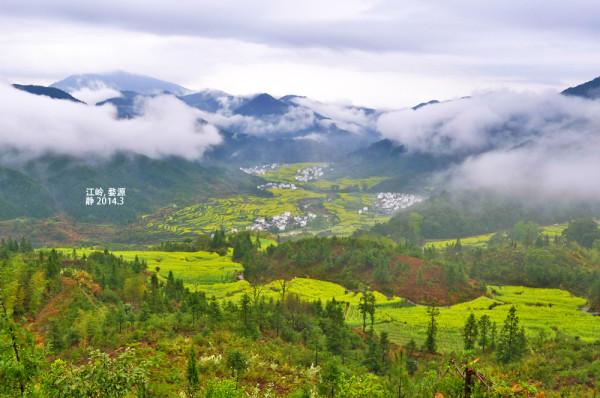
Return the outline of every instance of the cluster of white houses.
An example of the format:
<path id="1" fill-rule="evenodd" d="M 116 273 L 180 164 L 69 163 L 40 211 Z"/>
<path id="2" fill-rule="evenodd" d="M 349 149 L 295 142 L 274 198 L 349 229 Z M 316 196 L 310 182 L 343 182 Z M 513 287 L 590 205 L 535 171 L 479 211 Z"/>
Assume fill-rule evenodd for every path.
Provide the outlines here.
<path id="1" fill-rule="evenodd" d="M 296 171 L 297 175 L 294 178 L 296 181 L 305 182 L 318 179 L 324 175 L 324 170 L 328 165 L 323 165 L 321 166 L 315 166 L 304 169 L 299 169 Z"/>
<path id="2" fill-rule="evenodd" d="M 391 212 L 397 211 L 408 207 L 416 203 L 418 203 L 424 200 L 424 198 L 417 195 L 409 194 L 395 193 L 386 193 L 377 193 L 377 199 L 375 203 L 375 210 L 386 213 Z"/>
<path id="3" fill-rule="evenodd" d="M 244 168 L 240 167 L 240 170 L 248 174 L 257 175 L 262 175 L 266 174 L 267 171 L 274 171 L 282 167 L 285 167 L 290 165 L 288 164 L 283 164 L 273 163 L 271 164 L 256 166 L 249 168 Z"/>
<path id="4" fill-rule="evenodd" d="M 258 185 L 257 188 L 260 189 L 290 189 L 295 190 L 299 188 L 294 184 L 292 183 L 266 183 L 268 184 Z"/>
<path id="5" fill-rule="evenodd" d="M 311 213 L 301 216 L 292 216 L 290 212 L 286 212 L 280 215 L 273 216 L 271 220 L 268 220 L 264 218 L 256 218 L 253 224 L 246 228 L 253 231 L 271 230 L 275 228 L 281 231 L 305 227 L 307 226 L 308 222 L 316 218 L 316 215 Z"/>

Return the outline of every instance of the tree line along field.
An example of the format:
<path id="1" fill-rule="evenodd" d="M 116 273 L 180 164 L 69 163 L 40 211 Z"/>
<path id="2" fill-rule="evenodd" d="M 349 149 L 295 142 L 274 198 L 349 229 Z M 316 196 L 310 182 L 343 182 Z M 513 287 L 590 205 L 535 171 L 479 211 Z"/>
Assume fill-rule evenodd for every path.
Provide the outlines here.
<path id="1" fill-rule="evenodd" d="M 227 255 L 221 256 L 214 252 L 201 251 L 187 252 L 171 252 L 148 250 L 136 250 L 114 251 L 115 256 L 122 256 L 125 261 L 134 261 L 136 257 L 141 261 L 145 261 L 149 270 L 156 271 L 159 277 L 166 279 L 170 271 L 183 281 L 185 285 L 196 291 L 196 286 L 201 285 L 226 284 L 232 281 L 236 275 L 243 271 L 242 265 L 232 261 L 232 249 L 229 249 Z M 270 245 L 277 245 L 276 241 L 264 238 L 254 238 L 260 240 L 261 248 L 265 249 Z M 88 248 L 76 248 L 76 252 L 79 257 L 88 255 L 96 250 Z M 57 248 L 56 250 L 68 256 L 72 256 L 73 248 Z"/>
<path id="2" fill-rule="evenodd" d="M 182 279 L 187 286 L 193 287 L 199 285 L 208 285 L 228 282 L 232 281 L 235 275 L 243 271 L 242 265 L 231 260 L 231 249 L 229 255 L 225 256 L 221 256 L 217 253 L 200 251 L 196 252 L 174 252 L 152 251 L 117 251 L 113 252 L 117 257 L 122 256 L 125 261 L 132 261 L 136 258 L 147 263 L 148 269 L 157 271 L 159 277 L 166 279 L 170 272 Z M 88 255 L 95 250 L 88 249 L 77 249 L 78 256 Z M 60 248 L 56 251 L 60 251 L 68 255 L 72 253 L 73 249 Z"/>
<path id="3" fill-rule="evenodd" d="M 490 297 L 481 297 L 471 301 L 441 308 L 439 317 L 440 333 L 440 350 L 448 352 L 460 349 L 462 342 L 461 331 L 469 314 L 473 312 L 477 318 L 486 315 L 501 328 L 511 306 L 516 306 L 517 315 L 525 328 L 527 337 L 532 341 L 554 338 L 559 333 L 589 342 L 597 341 L 600 331 L 600 319 L 581 310 L 586 303 L 585 299 L 572 296 L 569 292 L 558 289 L 529 288 L 521 286 L 489 286 Z M 391 339 L 403 345 L 413 338 L 418 342 L 424 341 L 426 335 L 427 319 L 426 308 L 421 306 L 401 308 L 386 305 L 378 307 L 379 317 L 375 329 L 379 331 L 387 331 Z"/>
<path id="4" fill-rule="evenodd" d="M 486 247 L 489 241 L 496 233 L 489 233 L 491 234 L 486 234 L 460 238 L 461 244 L 468 247 Z M 563 231 L 567 228 L 567 223 L 563 223 L 558 225 L 544 226 L 540 227 L 540 234 L 552 237 L 561 236 Z M 432 240 L 425 243 L 424 247 L 438 249 L 443 249 L 456 243 L 456 239 L 447 239 L 443 240 Z"/>
<path id="5" fill-rule="evenodd" d="M 557 332 L 589 342 L 596 341 L 600 333 L 600 319 L 580 310 L 586 303 L 585 299 L 571 296 L 569 292 L 558 289 L 527 288 L 520 286 L 491 287 L 498 293 L 467 302 L 440 308 L 439 324 L 440 328 L 440 351 L 445 347 L 447 351 L 458 350 L 462 347 L 461 331 L 469 314 L 473 311 L 478 318 L 486 314 L 500 329 L 510 307 L 514 304 L 529 339 L 539 339 L 541 331 L 545 339 L 554 337 Z M 419 345 L 425 341 L 428 318 L 425 306 L 406 305 L 400 297 L 389 298 L 377 292 L 373 292 L 376 298 L 375 329 L 378 333 L 385 330 L 389 335 L 391 341 L 403 347 L 413 338 Z M 297 294 L 304 300 L 311 301 L 320 299 L 324 302 L 333 298 L 350 304 L 346 313 L 346 320 L 352 327 L 360 327 L 362 323 L 362 316 L 358 308 L 361 294 L 357 292 L 347 292 L 345 288 L 337 284 L 314 279 L 298 278 L 288 282 L 288 292 Z M 198 286 L 197 288 L 206 292 L 207 296 L 215 294 L 222 299 L 239 302 L 244 294 L 252 295 L 254 289 L 247 281 L 233 282 L 232 289 L 225 296 L 219 295 L 226 284 L 220 284 L 217 291 L 211 291 L 212 285 Z M 265 285 L 262 293 L 266 298 L 281 299 L 281 281 L 275 281 Z"/>
<path id="6" fill-rule="evenodd" d="M 585 342 L 595 342 L 600 334 L 600 319 L 581 310 L 587 304 L 585 299 L 573 296 L 565 290 L 555 289 L 531 288 L 520 286 L 488 286 L 487 295 L 448 307 L 441 307 L 438 321 L 440 326 L 439 345 L 441 353 L 459 350 L 462 346 L 461 331 L 469 314 L 473 312 L 477 318 L 487 314 L 500 328 L 510 309 L 513 304 L 530 340 L 553 338 L 557 333 L 578 338 Z M 129 262 L 137 258 L 146 261 L 150 270 L 159 267 L 158 276 L 165 280 L 170 271 L 175 277 L 183 280 L 184 286 L 192 291 L 203 291 L 209 297 L 216 296 L 221 302 L 230 301 L 239 303 L 245 294 L 251 296 L 257 292 L 265 299 L 281 300 L 283 280 L 276 280 L 264 285 L 254 286 L 244 280 L 234 281 L 234 275 L 243 271 L 243 267 L 238 263 L 233 262 L 230 251 L 224 256 L 208 252 L 114 251 L 117 257 L 121 256 Z M 378 333 L 387 332 L 392 342 L 404 346 L 413 338 L 419 345 L 425 340 L 428 320 L 425 306 L 412 304 L 399 297 L 389 297 L 374 291 L 376 306 L 374 328 Z M 299 276 L 286 282 L 286 294 L 296 294 L 303 300 L 310 301 L 319 300 L 323 302 L 333 299 L 346 303 L 346 322 L 353 327 L 361 327 L 363 322 L 359 307 L 361 293 L 349 291 L 340 284 Z M 77 255 L 89 255 L 93 250 L 80 248 Z M 73 249 L 56 249 L 70 255 Z"/>

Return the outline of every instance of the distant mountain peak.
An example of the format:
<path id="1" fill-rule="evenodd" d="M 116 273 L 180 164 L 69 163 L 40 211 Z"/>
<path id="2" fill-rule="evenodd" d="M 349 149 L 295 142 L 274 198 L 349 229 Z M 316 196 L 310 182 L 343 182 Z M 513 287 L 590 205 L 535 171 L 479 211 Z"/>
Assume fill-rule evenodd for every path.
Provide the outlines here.
<path id="1" fill-rule="evenodd" d="M 570 96 L 576 96 L 585 98 L 594 99 L 600 98 L 600 77 L 599 77 L 587 82 L 574 87 L 571 87 L 563 91 L 562 90 L 562 94 Z"/>
<path id="2" fill-rule="evenodd" d="M 58 99 L 69 100 L 74 102 L 85 103 L 74 97 L 68 93 L 60 89 L 52 87 L 48 87 L 35 85 L 29 85 L 13 84 L 12 86 L 15 88 L 32 94 L 46 96 L 54 99 Z"/>
<path id="3" fill-rule="evenodd" d="M 210 89 L 203 89 L 203 90 L 179 97 L 183 101 L 190 106 L 209 112 L 214 113 L 221 111 L 230 111 L 248 102 L 248 99 L 243 97 L 236 97 L 220 90 Z"/>
<path id="4" fill-rule="evenodd" d="M 98 74 L 84 74 L 72 75 L 60 81 L 54 83 L 49 87 L 54 87 L 69 92 L 73 92 L 85 88 L 93 89 L 107 87 L 119 91 L 132 91 L 146 95 L 152 95 L 167 92 L 176 95 L 184 95 L 192 92 L 188 89 L 177 84 L 157 79 L 152 77 L 121 71 Z"/>
<path id="5" fill-rule="evenodd" d="M 276 115 L 282 115 L 288 112 L 290 106 L 266 93 L 263 93 L 258 95 L 248 102 L 235 110 L 234 113 L 246 116 L 258 117 Z"/>

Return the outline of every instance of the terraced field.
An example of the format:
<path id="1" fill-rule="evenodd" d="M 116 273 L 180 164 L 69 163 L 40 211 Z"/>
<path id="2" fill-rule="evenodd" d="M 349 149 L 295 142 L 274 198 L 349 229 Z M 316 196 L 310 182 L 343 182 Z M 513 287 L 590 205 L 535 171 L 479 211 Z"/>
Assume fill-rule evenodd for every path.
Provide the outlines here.
<path id="1" fill-rule="evenodd" d="M 478 318 L 485 314 L 501 328 L 511 305 L 515 305 L 520 320 L 529 338 L 538 339 L 541 331 L 549 338 L 558 332 L 590 342 L 596 341 L 600 335 L 600 318 L 581 311 L 586 302 L 584 298 L 575 297 L 566 291 L 557 289 L 528 288 L 520 286 L 488 286 L 488 296 L 452 306 L 440 308 L 439 323 L 439 350 L 448 352 L 462 347 L 461 329 L 471 310 Z M 221 257 L 214 253 L 200 252 L 117 251 L 113 254 L 131 261 L 136 257 L 147 261 L 150 270 L 160 267 L 159 276 L 164 279 L 171 270 L 177 278 L 182 278 L 186 287 L 196 291 L 205 291 L 208 297 L 215 296 L 222 300 L 239 301 L 245 292 L 252 296 L 254 288 L 246 281 L 233 281 L 233 274 L 243 271 L 241 265 L 231 261 L 231 254 Z M 428 319 L 425 307 L 412 305 L 397 297 L 388 298 L 375 291 L 377 307 L 374 328 L 379 332 L 386 330 L 394 343 L 405 344 L 413 338 L 420 345 L 425 339 Z M 297 293 L 301 298 L 311 301 L 317 299 L 324 301 L 334 299 L 349 303 L 346 318 L 350 325 L 357 327 L 362 326 L 362 319 L 358 306 L 361 294 L 347 291 L 344 287 L 330 282 L 306 278 L 299 276 L 287 282 L 287 293 Z M 281 297 L 281 281 L 274 281 L 259 288 L 262 297 L 277 299 Z M 78 255 L 89 254 L 91 250 L 78 249 Z M 68 255 L 72 254 L 72 249 L 56 249 Z"/>
<path id="2" fill-rule="evenodd" d="M 335 200 L 326 202 L 325 201 L 324 206 L 329 212 L 337 217 L 337 224 L 329 230 L 336 235 L 349 235 L 359 226 L 371 226 L 377 223 L 383 223 L 391 217 L 381 215 L 372 211 L 360 214 L 358 212 L 365 207 L 372 209 L 375 199 L 375 195 L 371 195 L 360 193 L 340 193 Z"/>
<path id="3" fill-rule="evenodd" d="M 248 228 L 258 217 L 266 219 L 289 212 L 294 216 L 301 216 L 310 213 L 327 216 L 330 226 L 322 230 L 341 235 L 348 235 L 358 228 L 367 228 L 378 222 L 384 222 L 391 218 L 372 211 L 376 196 L 365 191 L 383 181 L 386 177 L 376 177 L 365 179 L 342 178 L 334 180 L 316 180 L 305 182 L 296 181 L 297 170 L 322 165 L 318 163 L 301 163 L 283 167 L 260 176 L 272 183 L 293 183 L 301 189 L 268 189 L 274 197 L 265 197 L 246 195 L 217 199 L 182 208 L 165 208 L 158 212 L 142 216 L 142 224 L 144 228 L 160 236 L 168 234 L 172 235 L 187 236 L 210 232 L 222 227 L 227 230 Z M 363 207 L 367 207 L 371 210 L 363 213 Z M 343 192 L 349 189 L 356 192 Z"/>
<path id="4" fill-rule="evenodd" d="M 182 235 L 189 233 L 195 234 L 212 232 L 222 226 L 228 230 L 235 229 L 243 229 L 252 224 L 257 217 L 268 218 L 288 212 L 294 215 L 305 213 L 299 207 L 298 200 L 319 198 L 323 199 L 327 195 L 314 193 L 303 190 L 289 190 L 271 189 L 274 197 L 270 198 L 247 195 L 220 199 L 210 202 L 195 205 L 171 212 L 166 218 L 150 215 L 144 216 L 147 228 L 160 231 L 165 230 Z"/>
<path id="5" fill-rule="evenodd" d="M 297 175 L 297 170 L 304 169 L 316 166 L 327 166 L 323 163 L 298 163 L 283 167 L 273 171 L 267 171 L 262 177 L 271 182 L 293 183 L 298 186 L 308 190 L 341 191 L 351 189 L 365 190 L 373 187 L 390 177 L 373 177 L 361 179 L 356 179 L 345 177 L 335 179 L 331 179 L 327 174 L 339 174 L 339 170 L 334 170 L 338 165 L 332 165 L 325 168 L 323 178 L 306 182 L 301 182 L 294 179 Z"/>
<path id="6" fill-rule="evenodd" d="M 353 306 L 358 306 L 360 298 L 360 294 L 355 292 L 347 292 L 344 287 L 330 282 L 313 279 L 303 278 L 299 277 L 286 282 L 286 295 L 293 292 L 303 299 L 309 301 L 320 299 L 324 302 L 333 298 L 339 301 L 349 302 Z M 208 296 L 214 295 L 221 298 L 226 298 L 235 302 L 239 301 L 245 292 L 251 295 L 254 289 L 247 281 L 238 281 L 229 285 L 235 285 L 230 287 L 224 286 L 228 284 L 216 285 L 206 285 L 194 287 L 200 290 L 205 291 Z M 281 286 L 282 281 L 274 281 L 260 288 L 261 295 L 267 298 L 281 298 Z M 386 303 L 391 301 L 386 297 L 378 292 L 374 292 L 377 303 Z M 393 298 L 392 302 L 400 302 L 401 298 Z"/>
<path id="7" fill-rule="evenodd" d="M 306 184 L 307 189 L 315 189 L 332 191 L 354 189 L 358 188 L 358 190 L 367 190 L 388 179 L 387 177 L 370 177 L 372 178 L 360 179 L 342 178 L 331 181 L 327 180 L 317 180 Z"/>
<path id="8" fill-rule="evenodd" d="M 585 299 L 574 297 L 564 290 L 527 288 L 518 286 L 504 286 L 502 287 L 490 287 L 490 297 L 480 297 L 474 300 L 449 307 L 440 307 L 439 324 L 439 350 L 448 352 L 462 348 L 461 331 L 468 316 L 472 310 L 478 319 L 485 314 L 489 315 L 492 322 L 496 322 L 499 332 L 511 306 L 515 305 L 521 324 L 525 327 L 528 338 L 537 339 L 542 331 L 548 339 L 558 332 L 571 336 L 579 336 L 583 341 L 594 342 L 600 334 L 600 318 L 579 310 L 586 303 Z M 387 331 L 392 341 L 399 344 L 406 344 L 413 338 L 418 345 L 425 341 L 428 318 L 425 307 L 406 305 L 400 297 L 388 298 L 375 291 L 377 307 L 375 321 L 375 331 Z M 341 286 L 333 283 L 303 278 L 298 278 L 288 281 L 287 291 L 296 293 L 305 300 L 319 299 L 326 301 L 332 298 L 349 303 L 346 319 L 351 326 L 358 327 L 362 326 L 362 317 L 358 308 L 361 293 L 348 292 Z M 239 301 L 245 292 L 252 296 L 253 289 L 246 281 L 227 284 L 197 286 L 210 296 L 214 294 L 221 299 Z M 281 286 L 278 280 L 261 288 L 261 294 L 267 298 L 281 298 Z"/>
<path id="9" fill-rule="evenodd" d="M 463 246 L 476 247 L 482 247 L 487 246 L 488 240 L 495 234 L 491 234 L 479 235 L 465 238 L 461 238 L 461 243 Z M 447 247 L 456 243 L 456 239 L 449 239 L 445 240 L 441 240 L 431 241 L 426 242 L 425 247 L 428 248 L 443 249 Z"/>
<path id="10" fill-rule="evenodd" d="M 549 236 L 555 236 L 562 235 L 562 233 L 568 226 L 567 222 L 563 224 L 561 224 L 550 226 L 548 226 L 542 227 L 542 234 L 545 234 Z"/>
<path id="11" fill-rule="evenodd" d="M 294 177 L 298 175 L 296 170 L 304 169 L 316 166 L 326 166 L 326 163 L 296 163 L 288 166 L 281 167 L 276 170 L 270 170 L 260 176 L 271 182 L 275 182 L 294 183 L 297 185 L 302 185 L 306 183 L 296 181 Z"/>
<path id="12" fill-rule="evenodd" d="M 196 252 L 127 251 L 114 253 L 123 255 L 124 259 L 131 261 L 137 255 L 140 260 L 145 260 L 148 264 L 148 269 L 153 270 L 159 267 L 159 276 L 165 278 L 171 270 L 174 275 L 183 278 L 184 283 L 190 285 L 220 283 L 231 282 L 236 274 L 244 270 L 241 265 L 231 260 L 231 255 L 223 256 L 213 253 L 200 251 Z"/>
<path id="13" fill-rule="evenodd" d="M 158 274 L 160 278 L 166 279 L 170 270 L 177 277 L 183 279 L 185 285 L 193 289 L 198 285 L 205 285 L 232 282 L 236 274 L 243 271 L 242 265 L 231 260 L 231 249 L 229 255 L 225 256 L 220 256 L 215 253 L 201 251 L 195 252 L 174 252 L 152 251 L 113 251 L 112 253 L 117 256 L 121 256 L 128 261 L 132 261 L 137 256 L 140 261 L 145 260 L 148 265 L 148 270 L 154 271 L 158 268 Z M 88 249 L 77 249 L 77 254 L 81 257 L 84 253 L 88 255 L 94 250 Z M 71 255 L 73 249 L 60 248 L 56 250 L 63 252 L 67 255 Z"/>
<path id="14" fill-rule="evenodd" d="M 559 332 L 572 336 L 579 336 L 582 340 L 590 342 L 597 340 L 600 332 L 600 318 L 583 312 L 579 309 L 587 303 L 585 299 L 574 297 L 564 290 L 528 288 L 519 286 L 508 286 L 498 287 L 490 286 L 490 293 L 493 298 L 483 297 L 447 308 L 441 308 L 439 317 L 440 333 L 440 350 L 445 346 L 447 350 L 460 348 L 462 340 L 460 330 L 472 310 L 478 318 L 485 314 L 489 315 L 492 322 L 496 322 L 500 331 L 511 305 L 515 305 L 518 316 L 530 339 L 539 338 L 541 330 L 550 338 Z M 426 337 L 427 316 L 425 307 L 396 308 L 386 306 L 379 309 L 377 331 L 386 330 L 395 342 L 406 343 L 413 337 L 417 343 L 422 343 Z M 490 308 L 493 303 L 497 304 Z"/>

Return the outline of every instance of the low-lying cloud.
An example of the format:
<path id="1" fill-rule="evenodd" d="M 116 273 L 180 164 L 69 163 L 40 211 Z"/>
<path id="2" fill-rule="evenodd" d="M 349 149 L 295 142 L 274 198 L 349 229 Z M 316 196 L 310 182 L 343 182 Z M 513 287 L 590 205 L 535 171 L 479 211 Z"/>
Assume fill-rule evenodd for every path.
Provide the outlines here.
<path id="1" fill-rule="evenodd" d="M 216 98 L 223 107 L 215 113 L 205 111 L 201 111 L 202 118 L 223 129 L 254 135 L 265 135 L 274 134 L 283 135 L 314 130 L 327 131 L 341 129 L 357 135 L 364 134 L 368 131 L 374 131 L 376 127 L 377 115 L 376 111 L 370 112 L 363 108 L 331 103 L 327 104 L 302 97 L 294 97 L 291 101 L 299 106 L 290 106 L 287 112 L 281 115 L 266 115 L 259 117 L 248 116 L 232 113 L 241 104 L 243 98 L 224 95 Z M 322 140 L 326 138 L 323 134 L 318 138 Z"/>
<path id="2" fill-rule="evenodd" d="M 421 152 L 442 155 L 452 155 L 464 160 L 447 172 L 452 188 L 483 188 L 508 193 L 524 195 L 541 195 L 564 198 L 600 195 L 600 102 L 551 93 L 539 94 L 523 94 L 508 92 L 498 92 L 427 106 L 416 111 L 406 110 L 389 113 L 380 117 L 378 127 L 383 135 L 404 146 L 409 152 Z"/>
<path id="3" fill-rule="evenodd" d="M 377 118 L 375 113 L 368 114 L 366 110 L 362 108 L 358 108 L 347 104 L 325 103 L 320 102 L 304 97 L 297 97 L 291 100 L 297 104 L 306 107 L 323 116 L 332 119 L 329 121 L 321 121 L 325 123 L 335 124 L 339 128 L 357 134 L 365 133 L 365 129 L 375 129 L 375 125 Z"/>
<path id="4" fill-rule="evenodd" d="M 139 103 L 141 116 L 135 119 L 119 120 L 114 106 L 108 105 L 98 107 L 62 100 L 56 100 L 23 92 L 4 84 L 0 85 L 0 148 L 10 151 L 16 151 L 27 157 L 33 157 L 49 152 L 85 157 L 90 156 L 108 157 L 116 152 L 124 151 L 147 155 L 154 158 L 175 155 L 191 159 L 199 158 L 209 146 L 221 143 L 222 139 L 216 127 L 199 123 L 199 112 L 171 96 L 163 96 L 143 98 Z"/>
<path id="5" fill-rule="evenodd" d="M 293 139 L 297 141 L 303 141 L 301 140 L 307 141 L 322 142 L 326 142 L 327 140 L 326 136 L 322 134 L 315 133 L 311 133 L 303 136 L 294 137 Z"/>
<path id="6" fill-rule="evenodd" d="M 115 89 L 107 87 L 104 83 L 98 81 L 88 87 L 85 87 L 70 93 L 72 96 L 90 105 L 94 105 L 100 102 L 110 98 L 122 97 L 122 93 Z"/>
<path id="7" fill-rule="evenodd" d="M 293 133 L 313 128 L 317 120 L 313 112 L 302 108 L 292 108 L 286 113 L 282 115 L 273 115 L 259 118 L 223 112 L 215 113 L 200 111 L 203 119 L 224 129 L 229 129 L 253 135 L 265 135 L 277 133 Z"/>

